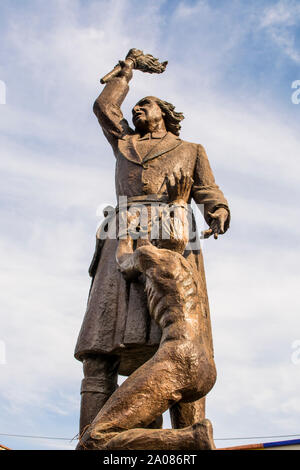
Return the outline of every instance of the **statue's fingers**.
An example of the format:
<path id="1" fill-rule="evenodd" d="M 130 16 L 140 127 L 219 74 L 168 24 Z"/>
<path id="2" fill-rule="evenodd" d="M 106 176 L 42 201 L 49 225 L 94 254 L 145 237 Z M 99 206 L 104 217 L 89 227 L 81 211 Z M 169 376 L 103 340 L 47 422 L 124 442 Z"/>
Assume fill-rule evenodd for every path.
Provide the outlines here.
<path id="1" fill-rule="evenodd" d="M 173 185 L 174 187 L 174 177 L 171 173 L 170 175 L 167 175 L 166 180 L 169 187 L 170 189 Z"/>
<path id="2" fill-rule="evenodd" d="M 186 192 L 186 188 L 187 180 L 186 182 L 186 177 L 182 172 L 181 183 L 181 196 L 182 194 L 183 198 Z"/>
<path id="3" fill-rule="evenodd" d="M 185 190 L 187 189 L 190 183 L 190 178 L 188 174 L 184 175 L 184 186 Z"/>
<path id="4" fill-rule="evenodd" d="M 170 184 L 171 180 L 171 175 L 170 175 L 166 173 L 165 176 L 165 181 Z"/>
<path id="5" fill-rule="evenodd" d="M 193 179 L 190 174 L 191 173 L 187 173 L 185 177 L 188 184 L 192 184 L 193 183 Z"/>
<path id="6" fill-rule="evenodd" d="M 186 189 L 189 193 L 191 189 L 194 181 L 192 177 L 188 174 L 186 177 Z"/>
<path id="7" fill-rule="evenodd" d="M 184 174 L 183 170 L 181 168 L 181 178 L 182 192 L 185 193 L 187 189 L 188 185 L 188 178 L 189 178 L 188 174 Z"/>
<path id="8" fill-rule="evenodd" d="M 184 183 L 185 179 L 185 176 L 184 172 L 182 168 L 180 168 L 180 178 L 182 183 Z"/>
<path id="9" fill-rule="evenodd" d="M 173 175 L 174 175 L 174 179 L 175 185 L 177 188 L 177 190 L 180 190 L 181 180 L 181 176 L 176 172 L 174 172 Z"/>
<path id="10" fill-rule="evenodd" d="M 212 213 L 208 211 L 207 213 L 212 219 L 216 219 L 218 216 L 213 213 Z"/>
<path id="11" fill-rule="evenodd" d="M 226 219 L 220 218 L 216 218 L 211 221 L 210 227 L 214 229 L 214 231 L 218 233 L 219 234 L 224 234 L 225 230 L 224 226 L 225 222 Z"/>
<path id="12" fill-rule="evenodd" d="M 218 223 L 216 222 L 217 223 L 212 223 L 211 226 L 214 236 L 214 239 L 218 239 L 218 236 L 220 232 L 220 228 Z"/>
<path id="13" fill-rule="evenodd" d="M 171 189 L 171 181 L 169 176 L 167 174 L 165 178 L 166 183 L 166 187 L 168 192 L 169 193 Z"/>
<path id="14" fill-rule="evenodd" d="M 224 228 L 225 221 L 223 218 L 220 220 L 219 233 L 224 234 L 225 229 Z"/>
<path id="15" fill-rule="evenodd" d="M 219 225 L 217 221 L 217 219 L 216 221 L 215 219 L 211 221 L 210 226 L 210 227 L 214 232 L 219 230 Z"/>
<path id="16" fill-rule="evenodd" d="M 182 192 L 183 197 L 186 198 L 189 196 L 191 186 L 190 183 L 190 178 L 189 174 L 185 174 L 184 176 L 183 174 Z"/>
<path id="17" fill-rule="evenodd" d="M 202 234 L 203 238 L 205 238 L 205 239 L 210 237 L 213 233 L 213 231 L 210 227 L 210 229 L 203 231 Z"/>

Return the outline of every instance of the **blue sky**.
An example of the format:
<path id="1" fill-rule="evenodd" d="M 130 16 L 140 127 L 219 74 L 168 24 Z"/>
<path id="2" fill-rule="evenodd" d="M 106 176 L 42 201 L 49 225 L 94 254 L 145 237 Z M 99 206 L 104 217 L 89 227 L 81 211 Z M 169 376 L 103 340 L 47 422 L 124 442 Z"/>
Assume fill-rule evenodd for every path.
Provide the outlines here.
<path id="1" fill-rule="evenodd" d="M 114 159 L 92 112 L 93 101 L 102 89 L 98 79 L 134 46 L 169 62 L 166 72 L 158 76 L 136 73 L 123 109 L 128 118 L 132 107 L 143 95 L 155 95 L 172 102 L 185 114 L 181 136 L 185 140 L 200 143 L 206 148 L 217 181 L 229 200 L 232 211 L 231 230 L 216 242 L 210 239 L 203 245 L 213 327 L 218 380 L 208 399 L 207 416 L 214 422 L 215 438 L 299 434 L 299 366 L 291 360 L 293 342 L 300 338 L 299 315 L 299 245 L 300 225 L 298 220 L 299 182 L 299 124 L 300 106 L 291 103 L 292 82 L 300 79 L 300 6 L 298 1 L 221 1 L 51 0 L 3 1 L 0 5 L 0 27 L 2 42 L 0 57 L 0 78 L 7 87 L 7 103 L 0 106 L 1 235 L 0 240 L 1 325 L 0 336 L 6 347 L 6 364 L 0 366 L 0 433 L 71 437 L 77 433 L 81 364 L 73 359 L 73 351 L 84 312 L 89 286 L 87 270 L 93 252 L 98 205 L 114 202 Z M 74 442 L 0 437 L 0 442 L 15 449 L 74 448 Z M 218 446 L 245 443 L 241 441 L 216 441 Z"/>

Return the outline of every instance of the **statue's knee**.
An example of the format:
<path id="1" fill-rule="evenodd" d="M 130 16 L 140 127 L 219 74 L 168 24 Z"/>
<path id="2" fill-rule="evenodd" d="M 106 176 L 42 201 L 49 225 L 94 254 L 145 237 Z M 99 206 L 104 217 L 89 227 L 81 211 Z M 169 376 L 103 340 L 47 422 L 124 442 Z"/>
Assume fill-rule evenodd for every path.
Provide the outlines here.
<path id="1" fill-rule="evenodd" d="M 203 361 L 203 356 L 199 355 L 199 360 L 194 361 L 192 366 L 190 370 L 189 377 L 191 378 L 190 385 L 190 391 L 194 393 L 186 393 L 186 398 L 192 396 L 194 401 L 200 399 L 206 395 L 213 387 L 216 381 L 217 374 L 215 364 L 213 360 L 205 359 Z"/>
<path id="2" fill-rule="evenodd" d="M 204 387 L 203 395 L 205 395 L 212 389 L 215 384 L 217 376 L 216 368 L 215 364 L 213 360 L 211 360 L 205 365 L 201 375 L 202 377 L 203 389 Z"/>

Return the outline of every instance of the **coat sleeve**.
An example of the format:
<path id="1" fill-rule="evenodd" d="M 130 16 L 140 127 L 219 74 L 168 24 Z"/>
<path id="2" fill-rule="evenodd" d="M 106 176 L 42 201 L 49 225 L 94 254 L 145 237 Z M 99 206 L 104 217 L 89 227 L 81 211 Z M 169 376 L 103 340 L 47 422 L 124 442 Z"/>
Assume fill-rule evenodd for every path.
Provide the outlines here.
<path id="1" fill-rule="evenodd" d="M 227 201 L 219 187 L 216 183 L 204 148 L 200 145 L 198 145 L 197 158 L 193 177 L 194 181 L 192 189 L 192 196 L 196 203 L 204 206 L 204 218 L 209 226 L 211 222 L 211 218 L 208 213 L 209 212 L 213 213 L 216 210 L 221 207 L 225 208 L 228 212 L 229 216 L 225 224 L 225 231 L 228 229 L 230 221 L 230 212 Z"/>
<path id="2" fill-rule="evenodd" d="M 126 119 L 124 119 L 121 109 L 121 105 L 127 95 L 129 88 L 127 81 L 124 77 L 117 77 L 110 80 L 105 86 L 102 92 L 96 100 L 93 107 L 93 110 L 97 118 L 106 138 L 114 149 L 116 147 L 118 139 L 133 133 Z"/>

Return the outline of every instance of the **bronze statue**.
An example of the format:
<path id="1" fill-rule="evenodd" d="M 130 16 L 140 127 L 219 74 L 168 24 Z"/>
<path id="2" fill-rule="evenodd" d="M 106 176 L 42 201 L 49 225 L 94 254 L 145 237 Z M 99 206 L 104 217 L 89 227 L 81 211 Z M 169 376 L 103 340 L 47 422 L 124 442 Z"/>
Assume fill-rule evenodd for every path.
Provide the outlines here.
<path id="1" fill-rule="evenodd" d="M 215 382 L 215 372 L 209 310 L 201 248 L 185 249 L 186 241 L 183 236 L 179 244 L 174 243 L 174 238 L 153 241 L 149 230 L 144 240 L 133 241 L 129 232 L 124 240 L 113 238 L 97 239 L 96 250 L 90 270 L 93 279 L 86 313 L 75 350 L 75 357 L 83 362 L 84 374 L 81 391 L 82 397 L 80 431 L 82 437 L 78 448 L 121 449 L 190 449 L 213 448 L 211 424 L 205 419 L 204 399 Z M 107 83 L 94 105 L 94 111 L 116 157 L 116 196 L 127 196 L 127 210 L 142 204 L 148 207 L 154 204 L 163 205 L 181 201 L 182 209 L 193 199 L 204 207 L 204 217 L 210 227 L 204 234 L 205 238 L 212 235 L 216 238 L 228 229 L 230 216 L 227 202 L 215 181 L 205 151 L 201 145 L 185 142 L 179 138 L 180 122 L 184 117 L 171 104 L 152 96 L 141 99 L 133 109 L 134 131 L 123 117 L 120 107 L 128 91 L 128 84 L 134 68 L 161 73 L 166 65 L 142 55 L 141 51 L 131 50 L 124 61 L 102 80 Z M 160 302 L 162 293 L 175 302 L 170 311 L 157 315 L 153 302 Z M 170 408 L 173 430 L 153 429 L 161 427 L 161 413 Z M 117 373 L 130 376 L 117 391 Z M 171 271 L 166 268 L 166 278 L 161 278 L 163 266 L 172 266 Z M 131 276 L 122 260 L 131 266 Z M 119 223 L 119 209 L 114 214 Z M 175 334 L 167 335 L 172 327 Z"/>

